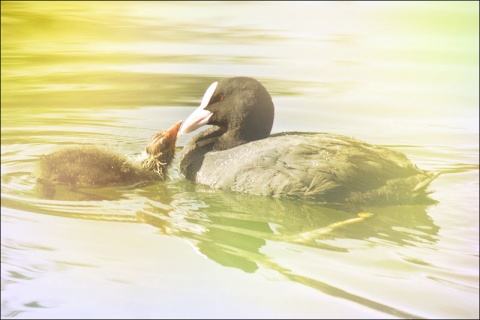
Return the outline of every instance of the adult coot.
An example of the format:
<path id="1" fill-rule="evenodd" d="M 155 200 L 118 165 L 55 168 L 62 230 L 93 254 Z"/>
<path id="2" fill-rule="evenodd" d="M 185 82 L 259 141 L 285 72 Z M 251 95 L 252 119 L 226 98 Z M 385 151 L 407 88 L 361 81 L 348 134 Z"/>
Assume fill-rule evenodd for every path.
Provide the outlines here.
<path id="1" fill-rule="evenodd" d="M 112 153 L 106 150 L 93 147 L 75 147 L 63 149 L 40 158 L 35 173 L 39 182 L 80 186 L 102 186 L 127 184 L 156 179 L 164 180 L 167 175 L 167 170 L 172 161 L 175 154 L 175 147 L 178 131 L 181 125 L 181 120 L 169 129 L 157 132 L 150 140 L 146 148 L 144 157 L 136 163 L 130 162 L 123 155 Z"/>
<path id="2" fill-rule="evenodd" d="M 403 154 L 341 135 L 323 133 L 289 132 L 270 135 L 274 116 L 274 105 L 268 92 L 256 79 L 245 77 L 225 78 L 212 84 L 207 90 L 199 106 L 183 123 L 179 134 L 185 134 L 207 124 L 214 125 L 198 134 L 183 148 L 180 163 L 180 170 L 188 179 L 211 188 L 226 189 L 257 195 L 280 197 L 287 196 L 332 203 L 373 204 L 389 204 L 416 203 L 427 198 L 426 186 L 436 177 L 435 173 L 418 169 Z"/>

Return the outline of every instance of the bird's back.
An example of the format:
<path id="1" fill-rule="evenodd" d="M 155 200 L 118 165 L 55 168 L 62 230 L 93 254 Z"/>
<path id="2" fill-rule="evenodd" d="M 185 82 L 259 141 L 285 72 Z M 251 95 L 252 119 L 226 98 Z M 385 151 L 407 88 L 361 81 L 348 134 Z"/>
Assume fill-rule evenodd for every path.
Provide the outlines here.
<path id="1" fill-rule="evenodd" d="M 435 176 L 434 174 L 417 168 L 401 153 L 373 145 L 345 136 L 322 133 L 308 133 L 291 132 L 273 135 L 268 138 L 251 142 L 228 150 L 208 152 L 196 177 L 196 182 L 214 188 L 227 189 L 251 194 L 278 197 L 286 196 L 328 202 L 367 204 L 370 203 L 414 203 L 425 195 L 425 188 Z"/>
<path id="2" fill-rule="evenodd" d="M 106 150 L 93 147 L 73 147 L 71 148 L 66 148 L 40 158 L 36 168 L 35 175 L 41 182 L 70 185 L 83 186 L 99 186 L 129 184 L 146 178 L 149 174 L 139 167 L 131 163 L 123 156 Z"/>

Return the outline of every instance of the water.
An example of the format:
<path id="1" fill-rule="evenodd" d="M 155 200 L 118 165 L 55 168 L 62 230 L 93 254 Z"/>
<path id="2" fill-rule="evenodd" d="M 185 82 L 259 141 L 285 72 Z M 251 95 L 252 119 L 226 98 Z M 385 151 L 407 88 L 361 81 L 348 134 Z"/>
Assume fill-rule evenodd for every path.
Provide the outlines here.
<path id="1" fill-rule="evenodd" d="M 479 318 L 479 146 L 479 65 L 478 2 L 115 2 L 2 2 L 1 84 L 2 318 L 386 318 Z M 165 129 L 194 110 L 207 87 L 222 76 L 255 76 L 272 94 L 276 109 L 273 131 L 316 131 L 340 133 L 403 152 L 422 169 L 449 171 L 430 184 L 434 205 L 362 208 L 374 216 L 362 219 L 344 208 L 291 200 L 281 200 L 199 189 L 184 180 L 178 171 L 178 159 L 170 171 L 170 180 L 138 188 L 57 188 L 54 193 L 39 186 L 32 175 L 38 157 L 71 145 L 100 145 L 131 157 L 138 155 L 156 130 Z M 191 133 L 178 139 L 179 150 L 192 137 Z"/>

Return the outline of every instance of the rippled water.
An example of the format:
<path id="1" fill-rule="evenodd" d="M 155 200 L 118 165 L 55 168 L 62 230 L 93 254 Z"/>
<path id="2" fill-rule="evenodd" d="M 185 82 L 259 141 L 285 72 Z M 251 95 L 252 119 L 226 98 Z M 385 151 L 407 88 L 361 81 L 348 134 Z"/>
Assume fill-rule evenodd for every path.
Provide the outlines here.
<path id="1" fill-rule="evenodd" d="M 2 318 L 96 318 L 100 317 L 165 318 L 305 317 L 312 318 L 479 318 L 479 145 L 478 2 L 50 2 L 2 2 L 1 87 Z M 431 185 L 433 205 L 361 208 L 374 216 L 359 216 L 347 208 L 290 200 L 272 199 L 196 188 L 180 176 L 176 159 L 168 181 L 141 187 L 44 189 L 32 176 L 38 157 L 71 145 L 99 145 L 133 158 L 141 152 L 152 134 L 184 118 L 197 106 L 208 85 L 221 77 L 238 75 L 257 77 L 271 93 L 276 107 L 274 131 L 321 131 L 348 135 L 406 153 L 420 168 L 444 171 Z M 192 133 L 178 139 L 179 150 L 192 137 Z"/>

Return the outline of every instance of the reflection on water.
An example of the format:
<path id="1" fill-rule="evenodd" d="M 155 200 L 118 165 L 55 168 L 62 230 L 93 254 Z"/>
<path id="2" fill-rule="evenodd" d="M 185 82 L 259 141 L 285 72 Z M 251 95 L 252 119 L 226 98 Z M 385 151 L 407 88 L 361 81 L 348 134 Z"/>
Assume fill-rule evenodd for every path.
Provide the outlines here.
<path id="1" fill-rule="evenodd" d="M 343 240 L 350 239 L 372 244 L 379 244 L 392 246 L 434 247 L 437 240 L 439 228 L 426 213 L 427 206 L 405 206 L 382 208 L 368 208 L 370 215 L 365 218 L 351 212 L 352 208 L 320 206 L 316 203 L 303 202 L 300 206 L 297 201 L 247 196 L 228 192 L 198 193 L 190 183 L 183 181 L 178 181 L 165 184 L 161 183 L 143 188 L 138 195 L 146 198 L 144 203 L 128 204 L 129 209 L 138 208 L 134 211 L 122 213 L 115 209 L 120 206 L 126 208 L 125 199 L 114 199 L 112 205 L 107 206 L 104 200 L 99 202 L 90 199 L 86 202 L 79 199 L 67 205 L 64 201 L 33 204 L 31 208 L 23 206 L 23 210 L 41 211 L 40 207 L 48 205 L 43 213 L 84 219 L 104 221 L 139 222 L 150 224 L 163 234 L 188 240 L 203 255 L 222 266 L 237 268 L 248 273 L 254 273 L 260 269 L 275 272 L 292 281 L 314 288 L 330 295 L 357 302 L 376 310 L 399 317 L 418 317 L 390 306 L 370 300 L 328 284 L 313 277 L 304 276 L 293 271 L 262 250 L 269 242 L 288 243 L 337 252 L 347 253 L 355 248 Z M 431 264 L 419 258 L 413 262 L 422 266 Z M 7 202 L 8 207 L 16 207 L 11 203 Z M 128 190 L 124 190 L 124 197 L 128 195 Z M 8 277 L 17 277 L 14 273 Z M 114 190 L 118 193 L 122 190 Z"/>
<path id="2" fill-rule="evenodd" d="M 325 317 L 478 318 L 478 2 L 226 2 L 206 3 L 184 2 L 60 2 L 2 2 L 1 82 L 2 224 L 2 317 L 126 317 L 139 318 L 212 317 L 319 318 Z M 67 146 L 98 145 L 133 159 L 142 151 L 152 134 L 186 117 L 198 103 L 207 87 L 222 76 L 253 76 L 264 84 L 273 97 L 276 109 L 274 131 L 320 131 L 352 136 L 406 153 L 420 168 L 445 172 L 429 186 L 435 203 L 423 206 L 356 207 L 257 197 L 198 188 L 179 175 L 177 158 L 170 172 L 170 180 L 146 185 L 102 188 L 39 185 L 32 174 L 38 158 Z M 176 146 L 182 148 L 192 134 L 180 137 Z"/>
<path id="3" fill-rule="evenodd" d="M 297 202 L 283 201 L 267 198 L 254 198 L 218 192 L 205 197 L 205 201 L 213 206 L 206 205 L 199 210 L 190 210 L 175 214 L 175 218 L 171 217 L 171 212 L 153 212 L 143 211 L 139 213 L 146 222 L 156 226 L 170 234 L 193 240 L 200 252 L 221 265 L 238 268 L 248 272 L 255 272 L 260 265 L 267 268 L 283 269 L 271 262 L 269 257 L 262 254 L 260 249 L 269 241 L 278 241 L 292 243 L 341 252 L 348 252 L 349 248 L 342 245 L 342 239 L 350 239 L 389 243 L 400 246 L 434 244 L 439 229 L 426 213 L 426 207 L 371 208 L 369 215 L 355 214 L 330 208 L 313 203 L 303 203 L 300 208 Z M 182 202 L 175 202 L 175 210 L 181 210 Z M 261 210 L 252 211 L 252 203 Z M 180 216 L 185 222 L 177 221 Z"/>

